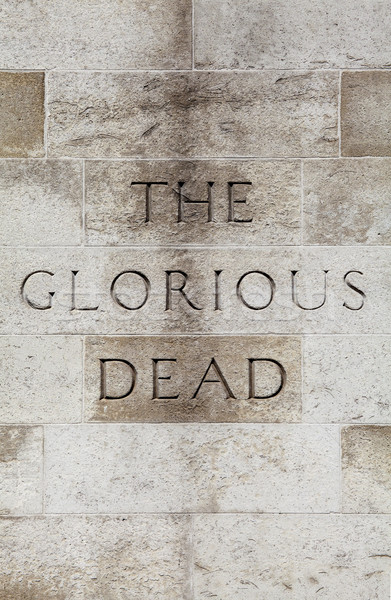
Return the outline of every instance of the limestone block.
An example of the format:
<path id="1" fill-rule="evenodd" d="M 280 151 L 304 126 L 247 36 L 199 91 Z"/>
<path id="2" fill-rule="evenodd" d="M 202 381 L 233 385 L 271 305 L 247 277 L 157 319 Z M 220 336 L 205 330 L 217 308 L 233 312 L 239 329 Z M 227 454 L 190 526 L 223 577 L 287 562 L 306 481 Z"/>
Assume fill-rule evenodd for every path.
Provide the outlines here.
<path id="1" fill-rule="evenodd" d="M 48 336 L 0 336 L 0 363 L 1 367 L 0 392 L 2 400 L 0 406 L 0 422 L 11 423 L 80 422 L 82 403 L 82 343 L 80 337 Z"/>
<path id="2" fill-rule="evenodd" d="M 303 417 L 306 422 L 363 423 L 391 423 L 390 405 L 391 341 L 389 336 L 315 336 L 305 337 L 303 344 Z"/>
<path id="3" fill-rule="evenodd" d="M 270 424 L 202 424 L 183 425 L 179 424 L 90 424 L 64 426 L 46 425 L 45 450 L 46 509 L 48 513 L 219 512 L 318 512 L 337 511 L 339 507 L 339 427 L 328 425 Z"/>
<path id="4" fill-rule="evenodd" d="M 379 600 L 387 600 L 389 593 L 389 541 L 391 533 L 389 516 L 321 515 L 195 515 L 194 590 L 196 600 L 210 597 L 219 600 L 258 600 L 262 598 L 277 600 L 288 597 L 294 600 L 310 600 L 314 598 L 354 600 L 368 598 Z"/>
<path id="5" fill-rule="evenodd" d="M 157 0 L 152 3 L 135 0 L 64 0 L 6 0 L 0 8 L 1 68 L 12 69 L 136 69 L 191 68 L 191 0 Z"/>
<path id="6" fill-rule="evenodd" d="M 36 514 L 42 512 L 43 444 L 43 433 L 41 427 L 10 426 L 0 426 L 0 514 L 5 515 Z"/>
<path id="7" fill-rule="evenodd" d="M 296 422 L 301 420 L 301 339 L 294 337 L 246 337 L 224 336 L 176 337 L 130 337 L 122 336 L 117 338 L 105 337 L 86 337 L 85 376 L 85 417 L 91 421 L 174 422 Z"/>
<path id="8" fill-rule="evenodd" d="M 391 426 L 382 426 L 368 425 L 346 427 L 342 429 L 342 489 L 343 511 L 348 512 L 371 513 L 387 513 L 391 511 L 391 473 L 390 469 L 391 451 Z"/>
<path id="9" fill-rule="evenodd" d="M 391 92 L 391 71 L 359 72 L 355 73 L 349 72 L 342 73 L 341 106 L 341 148 L 343 156 L 391 156 L 391 106 L 389 100 Z"/>
<path id="10" fill-rule="evenodd" d="M 90 516 L 26 517 L 22 519 L 6 518 L 0 519 L 1 575 L 0 599 L 20 600 L 134 600 L 191 600 L 190 587 L 190 525 L 188 516 L 147 515 L 125 516 L 116 517 Z"/>
<path id="11" fill-rule="evenodd" d="M 97 161 L 86 161 L 86 223 L 87 241 L 88 245 L 171 244 L 242 244 L 247 245 L 290 244 L 300 244 L 300 165 L 298 161 L 146 161 Z"/>
<path id="12" fill-rule="evenodd" d="M 195 0 L 195 59 L 197 68 L 215 69 L 230 68 L 240 69 L 307 68 L 375 68 L 390 67 L 389 37 L 391 22 L 389 2 L 348 1 L 328 0 L 317 4 L 309 0 L 292 1 L 278 0 L 244 0 L 233 2 L 229 0 Z"/>
<path id="13" fill-rule="evenodd" d="M 0 72 L 0 157 L 44 157 L 44 74 L 39 72 L 23 73 Z"/>
<path id="14" fill-rule="evenodd" d="M 338 102 L 338 74 L 334 72 L 303 72 L 295 73 L 280 71 L 259 73 L 193 72 L 163 73 L 109 73 L 105 72 L 85 73 L 50 73 L 48 80 L 48 146 L 50 156 L 98 158 L 113 157 L 170 158 L 189 157 L 277 157 L 338 156 L 337 110 Z"/>
<path id="15" fill-rule="evenodd" d="M 81 243 L 82 235 L 82 170 L 81 163 L 74 161 L 66 161 L 2 160 L 0 164 L 0 244 L 12 246 L 69 245 L 77 245 Z"/>

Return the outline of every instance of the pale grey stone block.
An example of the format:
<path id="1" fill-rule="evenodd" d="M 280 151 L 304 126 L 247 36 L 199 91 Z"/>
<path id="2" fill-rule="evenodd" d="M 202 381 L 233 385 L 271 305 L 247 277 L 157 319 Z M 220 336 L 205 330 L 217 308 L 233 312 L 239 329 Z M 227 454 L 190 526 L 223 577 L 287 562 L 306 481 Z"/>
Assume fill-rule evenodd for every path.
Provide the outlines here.
<path id="1" fill-rule="evenodd" d="M 0 164 L 0 245 L 18 246 L 63 245 L 80 245 L 82 238 L 82 165 L 76 161 L 68 161 L 2 160 Z"/>
<path id="2" fill-rule="evenodd" d="M 389 290 L 391 283 L 391 249 L 386 248 L 312 248 L 253 248 L 185 250 L 181 249 L 38 249 L 3 249 L 0 253 L 0 334 L 80 333 L 91 334 L 218 333 L 240 334 L 281 333 L 391 333 L 391 301 Z"/>
<path id="3" fill-rule="evenodd" d="M 162 244 L 243 244 L 248 245 L 289 244 L 300 244 L 300 162 L 264 161 L 192 161 L 86 161 L 86 223 L 87 243 L 91 245 Z M 147 186 L 144 182 L 156 182 Z"/>
<path id="4" fill-rule="evenodd" d="M 391 105 L 389 101 L 391 90 L 391 71 L 379 71 L 354 73 L 346 72 L 342 74 L 341 105 L 341 148 L 343 156 L 391 156 Z"/>
<path id="5" fill-rule="evenodd" d="M 86 0 L 58 0 L 49 3 L 45 0 L 6 0 L 0 8 L 1 69 L 134 69 L 191 68 L 191 0 L 157 0 L 151 3 L 134 0 Z"/>
<path id="6" fill-rule="evenodd" d="M 342 429 L 342 499 L 344 512 L 371 513 L 391 513 L 391 478 L 390 465 L 391 443 L 391 426 L 384 426 L 367 425 L 346 427 Z"/>
<path id="7" fill-rule="evenodd" d="M 308 422 L 391 423 L 390 404 L 391 338 L 387 336 L 310 336 L 304 338 L 303 345 L 304 362 L 303 373 L 303 419 Z"/>
<path id="8" fill-rule="evenodd" d="M 7 518 L 0 519 L 1 575 L 1 598 L 17 600 L 153 600 L 191 600 L 190 587 L 190 525 L 188 516 L 143 515 L 129 516 L 117 517 L 86 516 L 30 517 L 21 519 Z"/>
<path id="9" fill-rule="evenodd" d="M 0 391 L 2 399 L 0 406 L 0 422 L 11 423 L 80 422 L 82 406 L 82 343 L 80 337 L 48 336 L 0 336 L 0 360 L 1 368 Z"/>
<path id="10" fill-rule="evenodd" d="M 301 339 L 293 336 L 259 337 L 210 336 L 190 337 L 121 337 L 116 338 L 106 337 L 86 337 L 85 372 L 85 418 L 93 421 L 174 422 L 296 422 L 301 420 Z"/>
<path id="11" fill-rule="evenodd" d="M 42 512 L 43 444 L 43 432 L 41 427 L 9 426 L 0 426 L 0 514 L 36 514 Z"/>
<path id="12" fill-rule="evenodd" d="M 391 207 L 390 198 L 391 176 L 391 159 L 373 158 L 375 159 L 342 159 L 326 161 L 308 161 L 304 163 L 304 212 L 303 232 L 304 244 L 339 245 L 362 244 L 379 245 L 391 243 Z"/>
<path id="13" fill-rule="evenodd" d="M 218 73 L 214 72 L 158 73 L 50 73 L 48 81 L 48 146 L 50 155 L 56 157 L 88 157 L 92 158 L 119 157 L 164 158 L 175 157 L 271 157 L 338 156 L 337 112 L 338 98 L 338 74 L 334 72 L 302 72 L 296 73 L 276 71 L 260 73 Z"/>
<path id="14" fill-rule="evenodd" d="M 239 1 L 221 0 L 195 0 L 195 61 L 198 68 L 214 69 L 229 68 L 249 69 L 278 68 L 350 68 L 371 67 L 376 68 L 391 67 L 389 33 L 391 26 L 390 1 L 374 2 L 364 0 L 340 2 L 336 0 L 327 0 L 321 3 L 315 3 L 310 0 L 291 1 L 281 0 L 243 0 Z"/>
<path id="15" fill-rule="evenodd" d="M 339 442 L 338 427 L 332 426 L 275 424 L 263 425 L 206 424 L 202 425 L 86 424 L 70 426 L 46 426 L 45 448 L 46 508 L 48 513 L 64 512 L 111 513 L 134 512 L 314 512 L 338 511 L 339 506 Z"/>
<path id="16" fill-rule="evenodd" d="M 44 103 L 45 88 L 44 73 L 37 72 L 23 73 L 0 72 L 0 157 L 12 158 L 17 157 L 44 157 L 44 122 L 45 118 Z M 0 13 L 0 22 L 2 21 Z"/>
<path id="17" fill-rule="evenodd" d="M 314 598 L 354 600 L 360 599 L 387 600 L 389 596 L 389 542 L 391 531 L 389 516 L 353 515 L 195 515 L 194 598 L 198 600 L 209 597 L 218 600 L 258 600 L 262 598 L 277 600 L 288 597 L 294 600 L 310 600 Z"/>

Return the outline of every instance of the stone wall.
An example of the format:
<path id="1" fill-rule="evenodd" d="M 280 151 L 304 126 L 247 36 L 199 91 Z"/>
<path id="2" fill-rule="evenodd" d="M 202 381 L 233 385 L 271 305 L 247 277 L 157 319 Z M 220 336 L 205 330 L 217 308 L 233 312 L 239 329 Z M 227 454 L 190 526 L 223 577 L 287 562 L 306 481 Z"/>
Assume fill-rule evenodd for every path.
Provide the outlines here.
<path id="1" fill-rule="evenodd" d="M 391 0 L 324 1 L 292 0 L 3 0 L 0 9 L 0 548 L 0 600 L 383 600 L 390 599 L 391 535 Z"/>

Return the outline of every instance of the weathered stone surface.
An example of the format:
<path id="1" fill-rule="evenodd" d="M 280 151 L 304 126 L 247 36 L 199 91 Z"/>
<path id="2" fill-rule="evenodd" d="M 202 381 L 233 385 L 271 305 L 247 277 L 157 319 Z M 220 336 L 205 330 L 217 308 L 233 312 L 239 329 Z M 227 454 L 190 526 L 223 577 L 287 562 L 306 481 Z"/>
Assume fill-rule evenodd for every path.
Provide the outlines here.
<path id="1" fill-rule="evenodd" d="M 304 338 L 303 345 L 304 358 L 303 377 L 303 419 L 308 422 L 316 422 L 391 423 L 390 402 L 391 338 L 387 336 L 311 336 Z"/>
<path id="2" fill-rule="evenodd" d="M 7 0 L 0 8 L 0 29 L 1 51 L 0 68 L 11 69 L 54 69 L 134 69 L 191 68 L 191 0 L 157 0 L 153 3 L 146 3 L 139 0 L 111 0 L 109 4 L 104 0 L 57 0 L 49 3 L 44 0 Z"/>
<path id="3" fill-rule="evenodd" d="M 48 138 L 50 156 L 63 157 L 134 157 L 157 158 L 180 157 L 223 157 L 338 156 L 337 115 L 338 93 L 338 74 L 334 72 L 302 72 L 296 73 L 276 71 L 260 73 L 209 73 L 205 72 L 167 73 L 55 73 L 49 74 L 48 99 L 50 112 Z"/>
<path id="4" fill-rule="evenodd" d="M 210 597 L 219 600 L 258 600 L 262 598 L 277 600 L 288 597 L 294 600 L 309 600 L 314 598 L 354 600 L 360 599 L 387 600 L 389 593 L 389 542 L 391 531 L 389 516 L 316 515 L 195 515 L 194 591 L 196 600 Z"/>
<path id="5" fill-rule="evenodd" d="M 343 511 L 348 512 L 373 513 L 386 513 L 391 511 L 391 472 L 390 468 L 391 452 L 391 426 L 354 426 L 342 428 L 342 491 Z"/>
<path id="6" fill-rule="evenodd" d="M 389 34 L 391 26 L 390 7 L 388 2 L 376 3 L 364 0 L 340 2 L 331 0 L 318 4 L 305 0 L 299 2 L 246 0 L 231 2 L 227 0 L 195 0 L 195 58 L 197 68 L 237 68 L 246 69 L 259 68 L 333 68 L 390 67 Z"/>
<path id="7" fill-rule="evenodd" d="M 77 245 L 81 243 L 82 210 L 82 165 L 75 161 L 66 161 L 2 160 L 0 164 L 0 244 L 13 246 L 22 245 L 32 246 L 39 245 Z"/>
<path id="8" fill-rule="evenodd" d="M 0 519 L 1 574 L 0 579 L 0 600 L 94 600 L 100 599 L 109 600 L 190 600 L 190 528 L 188 516 L 138 515 L 115 517 L 85 516 L 33 517 L 20 519 L 10 518 Z"/>
<path id="9" fill-rule="evenodd" d="M 337 245 L 364 244 L 378 245 L 391 243 L 391 207 L 390 198 L 391 176 L 391 159 L 342 159 L 326 161 L 309 161 L 304 163 L 304 229 L 303 233 L 304 243 L 311 244 Z"/>
<path id="10" fill-rule="evenodd" d="M 82 343 L 80 338 L 59 336 L 52 337 L 42 336 L 0 336 L 0 362 L 1 368 L 0 393 L 2 400 L 0 406 L 0 422 L 11 423 L 80 422 L 82 403 Z"/>
<path id="11" fill-rule="evenodd" d="M 332 426 L 275 424 L 263 425 L 206 424 L 202 425 L 91 424 L 67 426 L 47 426 L 45 442 L 46 505 L 47 513 L 98 512 L 241 512 L 322 512 L 339 510 L 339 442 L 338 427 Z"/>
<path id="12" fill-rule="evenodd" d="M 0 157 L 44 157 L 44 74 L 39 72 L 31 73 L 16 73 L 0 72 Z"/>
<path id="13" fill-rule="evenodd" d="M 86 338 L 85 374 L 85 413 L 88 420 L 111 421 L 159 422 L 296 422 L 301 420 L 301 339 L 294 337 L 204 337 L 121 337 L 117 338 Z M 114 360 L 118 362 L 100 362 Z"/>
<path id="14" fill-rule="evenodd" d="M 0 334 L 82 333 L 91 334 L 215 333 L 219 334 L 300 333 L 391 333 L 391 271 L 390 248 L 322 248 L 282 248 L 213 250 L 153 249 L 37 249 L 3 249 L 0 254 Z"/>
<path id="15" fill-rule="evenodd" d="M 0 514 L 21 514 L 30 513 L 34 514 L 42 512 L 42 491 L 43 433 L 41 427 L 10 426 L 0 426 Z"/>
<path id="16" fill-rule="evenodd" d="M 391 93 L 391 71 L 377 72 L 342 73 L 341 105 L 341 148 L 343 156 L 391 156 L 391 105 L 389 101 Z"/>
<path id="17" fill-rule="evenodd" d="M 137 162 L 121 161 L 86 161 L 86 217 L 87 241 L 90 245 L 153 244 L 236 244 L 257 245 L 280 244 L 300 244 L 300 162 L 264 161 L 141 161 Z M 159 182 L 162 184 L 148 187 L 137 182 Z"/>

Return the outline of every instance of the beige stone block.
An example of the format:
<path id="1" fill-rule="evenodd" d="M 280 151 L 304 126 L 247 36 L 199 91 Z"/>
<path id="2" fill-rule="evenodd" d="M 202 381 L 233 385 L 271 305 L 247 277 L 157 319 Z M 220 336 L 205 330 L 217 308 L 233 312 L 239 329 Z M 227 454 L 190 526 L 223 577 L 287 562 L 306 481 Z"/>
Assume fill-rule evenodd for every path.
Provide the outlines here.
<path id="1" fill-rule="evenodd" d="M 96 421 L 171 422 L 294 422 L 301 421 L 301 339 L 294 337 L 236 337 L 232 336 L 206 337 L 123 337 L 86 338 L 85 373 L 85 414 L 88 420 Z"/>
<path id="2" fill-rule="evenodd" d="M 143 161 L 136 162 L 108 161 L 86 161 L 86 219 L 87 241 L 90 245 L 163 244 L 243 244 L 247 245 L 300 244 L 300 162 L 264 161 Z"/>
<path id="3" fill-rule="evenodd" d="M 303 236 L 305 244 L 343 245 L 358 244 L 380 245 L 391 243 L 391 208 L 390 197 L 391 175 L 391 159 L 342 159 L 326 161 L 309 161 L 304 163 L 304 225 Z"/>
<path id="4" fill-rule="evenodd" d="M 314 598 L 354 600 L 360 599 L 387 600 L 389 593 L 389 541 L 391 533 L 389 516 L 321 515 L 196 515 L 194 519 L 195 539 L 194 570 L 194 599 L 199 600 L 210 597 L 219 600 L 258 600 L 262 598 L 277 600 L 287 597 L 293 600 L 310 600 Z"/>
<path id="5" fill-rule="evenodd" d="M 49 112 L 48 139 L 50 156 L 59 157 L 88 157 L 92 158 L 117 157 L 165 158 L 176 157 L 269 157 L 338 156 L 337 114 L 338 94 L 338 74 L 334 72 L 302 72 L 296 73 L 277 71 L 260 73 L 219 73 L 213 72 L 151 73 L 55 73 L 49 74 L 48 95 Z"/>
<path id="6" fill-rule="evenodd" d="M 391 423 L 390 405 L 391 341 L 390 336 L 311 336 L 304 338 L 303 345 L 304 362 L 303 371 L 303 417 L 306 422 Z"/>
<path id="7" fill-rule="evenodd" d="M 36 514 L 42 512 L 43 444 L 43 433 L 41 427 L 10 426 L 0 426 L 0 514 Z"/>
<path id="8" fill-rule="evenodd" d="M 39 72 L 21 73 L 0 72 L 0 157 L 44 157 L 44 74 Z"/>
<path id="9" fill-rule="evenodd" d="M 337 511 L 339 507 L 339 435 L 336 426 L 273 424 L 265 425 L 245 424 L 164 425 L 138 424 L 91 424 L 64 426 L 46 426 L 45 451 L 46 505 L 47 513 L 202 512 L 317 512 Z"/>
<path id="10" fill-rule="evenodd" d="M 191 68 L 191 0 L 158 0 L 148 3 L 137 0 L 112 0 L 108 3 L 104 0 L 60 0 L 52 1 L 6 0 L 0 9 L 1 68 L 14 69 L 136 69 Z"/>
<path id="11" fill-rule="evenodd" d="M 372 72 L 342 73 L 341 106 L 341 148 L 343 156 L 391 156 L 391 106 L 389 100 L 391 92 L 391 71 L 375 71 Z"/>
<path id="12" fill-rule="evenodd" d="M 306 68 L 331 68 L 390 67 L 389 32 L 391 27 L 390 6 L 388 1 L 377 3 L 364 0 L 339 2 L 335 0 L 327 0 L 321 4 L 305 0 L 290 2 L 283 0 L 243 0 L 237 3 L 226 0 L 195 0 L 195 61 L 198 68 L 214 69 L 229 68 L 241 69 Z"/>
<path id="13" fill-rule="evenodd" d="M 386 513 L 391 512 L 391 426 L 382 426 L 370 425 L 366 426 L 354 426 L 342 428 L 342 499 L 344 512 L 373 513 Z"/>
<path id="14" fill-rule="evenodd" d="M 82 343 L 80 337 L 48 336 L 0 336 L 1 373 L 0 390 L 2 401 L 0 405 L 0 422 L 15 423 L 80 422 L 82 405 Z"/>
<path id="15" fill-rule="evenodd" d="M 119 517 L 80 516 L 32 517 L 20 519 L 8 518 L 0 519 L 1 545 L 2 550 L 0 560 L 2 574 L 0 578 L 0 600 L 104 600 L 190 600 L 190 554 L 189 516 L 145 515 Z"/>
<path id="16" fill-rule="evenodd" d="M 77 245 L 81 243 L 82 227 L 82 164 L 75 161 L 66 161 L 2 160 L 0 164 L 0 244 L 12 246 L 67 245 Z"/>
<path id="17" fill-rule="evenodd" d="M 391 264 L 389 248 L 316 248 L 251 248 L 186 250 L 182 249 L 38 249 L 2 249 L 0 253 L 0 334 L 59 334 L 71 333 L 94 334 L 171 334 L 184 333 L 203 334 L 340 333 L 391 333 Z"/>

